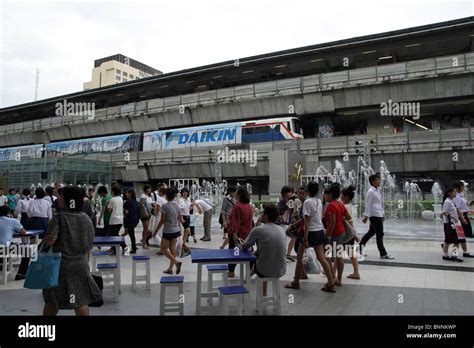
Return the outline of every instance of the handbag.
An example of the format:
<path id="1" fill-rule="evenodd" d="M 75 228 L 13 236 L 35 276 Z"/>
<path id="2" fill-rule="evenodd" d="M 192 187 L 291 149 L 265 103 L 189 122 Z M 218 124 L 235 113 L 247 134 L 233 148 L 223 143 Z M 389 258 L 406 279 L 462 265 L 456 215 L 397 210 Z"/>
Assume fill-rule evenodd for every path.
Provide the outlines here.
<path id="1" fill-rule="evenodd" d="M 463 239 L 467 238 L 465 236 L 464 230 L 460 221 L 459 221 L 454 225 L 457 235 L 458 239 Z"/>
<path id="2" fill-rule="evenodd" d="M 93 279 L 101 292 L 102 292 L 103 288 L 103 281 L 102 277 L 94 274 L 91 274 Z M 89 307 L 100 307 L 104 304 L 103 300 L 99 300 L 99 301 L 89 304 Z"/>
<path id="3" fill-rule="evenodd" d="M 37 261 L 32 262 L 29 267 L 26 276 L 24 287 L 30 289 L 45 289 L 57 287 L 59 284 L 59 275 L 61 260 L 61 253 L 53 253 L 52 247 L 49 247 L 49 251 L 45 253 L 44 250 L 44 244 L 41 244 L 41 247 L 38 253 Z"/>
<path id="4" fill-rule="evenodd" d="M 304 219 L 300 219 L 299 221 L 295 223 L 290 225 L 286 230 L 286 235 L 291 238 L 296 239 L 303 237 L 304 233 Z"/>
<path id="5" fill-rule="evenodd" d="M 144 221 L 148 221 L 150 217 L 146 204 L 147 203 L 142 202 L 140 203 L 139 212 L 139 216 L 140 220 Z"/>
<path id="6" fill-rule="evenodd" d="M 295 239 L 299 239 L 304 237 L 304 217 L 303 217 L 295 223 L 288 226 L 288 227 L 285 232 L 288 237 Z M 320 201 L 317 201 L 316 207 L 315 211 L 313 215 L 311 215 L 311 219 L 316 215 L 318 208 L 319 204 L 317 203 Z M 301 209 L 304 208 L 302 204 Z"/>

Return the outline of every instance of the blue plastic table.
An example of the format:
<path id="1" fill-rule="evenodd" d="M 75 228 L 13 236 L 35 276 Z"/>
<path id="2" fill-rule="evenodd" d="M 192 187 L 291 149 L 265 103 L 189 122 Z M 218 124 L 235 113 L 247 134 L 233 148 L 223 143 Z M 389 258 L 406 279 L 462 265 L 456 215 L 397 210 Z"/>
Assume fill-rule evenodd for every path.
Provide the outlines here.
<path id="1" fill-rule="evenodd" d="M 118 275 L 119 293 L 121 293 L 121 266 L 120 262 L 121 256 L 120 245 L 125 242 L 125 241 L 124 237 L 120 236 L 99 236 L 94 238 L 93 245 L 96 246 L 105 247 L 109 246 L 115 248 L 115 252 L 116 260 L 118 271 Z"/>
<path id="2" fill-rule="evenodd" d="M 42 238 L 44 234 L 44 230 L 28 230 L 27 229 L 26 234 L 21 234 L 17 232 L 13 234 L 13 237 L 16 238 L 35 237 L 35 244 L 39 244 L 39 239 L 41 235 Z"/>
<path id="3" fill-rule="evenodd" d="M 254 262 L 256 259 L 255 255 L 249 251 L 229 249 L 205 250 L 195 250 L 191 249 L 191 257 L 192 263 L 198 263 L 197 283 L 196 304 L 196 314 L 201 314 L 201 299 L 215 296 L 214 293 L 202 293 L 202 271 L 203 265 L 222 264 L 240 264 L 240 283 L 243 287 L 246 284 L 250 284 L 250 262 Z"/>

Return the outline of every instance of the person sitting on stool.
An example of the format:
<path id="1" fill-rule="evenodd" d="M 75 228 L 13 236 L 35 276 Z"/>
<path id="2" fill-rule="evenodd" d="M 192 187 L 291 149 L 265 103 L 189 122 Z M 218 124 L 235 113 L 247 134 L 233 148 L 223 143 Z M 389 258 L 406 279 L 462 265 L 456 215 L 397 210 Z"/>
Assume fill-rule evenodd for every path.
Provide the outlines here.
<path id="1" fill-rule="evenodd" d="M 261 220 L 263 224 L 253 229 L 250 233 L 246 241 L 241 247 L 245 250 L 249 249 L 255 244 L 257 244 L 257 253 L 256 251 L 257 260 L 255 266 L 255 272 L 259 278 L 279 278 L 285 275 L 287 262 L 286 259 L 286 237 L 284 229 L 275 223 L 279 217 L 279 211 L 276 205 L 272 204 L 268 204 L 264 208 Z M 263 295 L 266 296 L 267 292 L 267 282 L 263 282 Z"/>
<path id="2" fill-rule="evenodd" d="M 26 231 L 17 219 L 11 218 L 7 215 L 11 212 L 7 206 L 0 206 L 0 249 L 3 249 L 2 254 L 7 254 L 6 248 L 13 249 L 15 245 L 12 242 L 13 234 L 16 232 L 26 236 Z M 28 257 L 22 257 L 21 261 L 15 280 L 20 280 L 25 279 L 26 273 L 28 269 L 30 258 Z M 7 265 L 3 265 L 3 260 L 4 259 L 0 258 L 0 267 L 7 267 Z"/>

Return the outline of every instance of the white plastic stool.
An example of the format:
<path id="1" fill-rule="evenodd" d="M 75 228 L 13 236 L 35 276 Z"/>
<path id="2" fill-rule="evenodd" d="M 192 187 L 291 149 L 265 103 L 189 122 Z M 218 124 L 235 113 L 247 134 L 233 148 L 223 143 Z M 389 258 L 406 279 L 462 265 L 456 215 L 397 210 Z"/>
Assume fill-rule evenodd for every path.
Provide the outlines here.
<path id="1" fill-rule="evenodd" d="M 225 287 L 229 286 L 228 281 L 228 269 L 229 271 L 228 265 L 208 265 L 207 268 L 208 273 L 208 277 L 207 288 L 208 294 L 212 294 L 212 296 L 219 297 L 218 288 L 214 288 L 213 283 L 213 278 L 214 274 L 221 274 L 223 281 L 224 288 Z M 213 297 L 208 297 L 206 302 L 210 305 L 212 305 L 213 299 Z M 211 293 L 216 293 L 214 294 Z"/>
<path id="2" fill-rule="evenodd" d="M 7 252 L 8 251 L 4 250 L 2 252 L 3 254 L 1 258 L 3 259 L 1 266 L 2 270 L 0 272 L 0 278 L 1 284 L 6 284 L 9 279 L 11 278 L 12 274 L 12 268 L 13 262 L 11 257 L 7 256 Z"/>
<path id="3" fill-rule="evenodd" d="M 118 263 L 105 263 L 103 264 L 97 264 L 97 268 L 99 272 L 102 277 L 104 290 L 108 289 L 112 289 L 114 297 L 114 302 L 118 302 L 119 297 L 119 293 L 118 274 L 119 270 L 117 264 Z"/>
<path id="4" fill-rule="evenodd" d="M 265 305 L 271 305 L 275 308 L 273 308 L 277 315 L 281 314 L 280 286 L 280 282 L 279 278 L 257 278 L 257 311 L 259 315 L 263 315 L 264 311 Z M 263 296 L 263 282 L 272 283 L 272 296 Z M 268 287 L 267 290 L 268 293 Z"/>
<path id="5" fill-rule="evenodd" d="M 136 285 L 137 281 L 146 281 L 146 289 L 149 290 L 150 288 L 151 279 L 150 272 L 150 256 L 146 255 L 142 255 L 138 256 L 133 256 L 132 259 L 132 290 L 135 291 L 136 289 Z M 146 268 L 146 272 L 145 275 L 137 275 L 137 265 L 140 263 L 145 263 Z"/>
<path id="6" fill-rule="evenodd" d="M 92 272 L 95 272 L 97 269 L 97 263 L 99 258 L 106 258 L 112 254 L 108 251 L 93 251 L 92 254 Z"/>
<path id="7" fill-rule="evenodd" d="M 238 299 L 238 314 L 240 315 L 244 314 L 248 314 L 249 310 L 248 311 L 249 300 L 248 298 L 249 294 L 248 290 L 242 286 L 230 286 L 226 287 L 218 287 L 219 293 L 219 315 L 229 315 L 229 299 Z"/>
<path id="8" fill-rule="evenodd" d="M 178 312 L 180 316 L 184 314 L 184 301 L 180 300 L 181 296 L 183 293 L 183 288 L 184 276 L 171 276 L 167 277 L 161 277 L 160 282 L 160 315 L 164 315 L 167 312 Z M 178 302 L 166 302 L 166 298 L 165 293 L 167 287 L 178 287 Z"/>

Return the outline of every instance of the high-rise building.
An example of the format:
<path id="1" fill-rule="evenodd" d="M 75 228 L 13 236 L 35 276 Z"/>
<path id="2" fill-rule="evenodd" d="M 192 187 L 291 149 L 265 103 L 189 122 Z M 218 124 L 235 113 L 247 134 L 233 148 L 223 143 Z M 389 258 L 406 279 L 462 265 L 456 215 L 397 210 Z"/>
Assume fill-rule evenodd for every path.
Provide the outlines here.
<path id="1" fill-rule="evenodd" d="M 91 81 L 83 83 L 83 89 L 85 90 L 102 87 L 138 79 L 150 76 L 158 75 L 162 74 L 162 72 L 149 66 L 120 54 L 115 55 L 95 60 L 94 63 L 94 68 L 92 71 L 92 77 Z"/>

